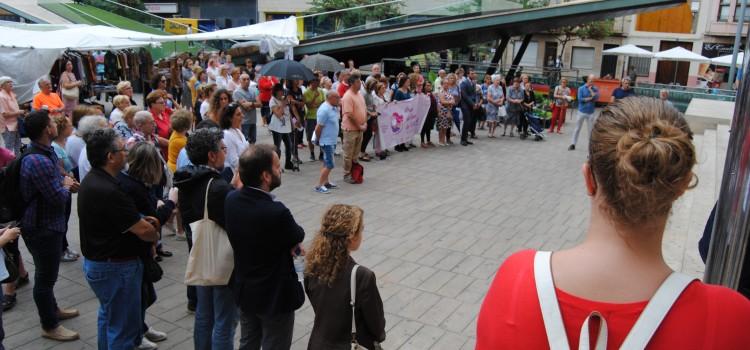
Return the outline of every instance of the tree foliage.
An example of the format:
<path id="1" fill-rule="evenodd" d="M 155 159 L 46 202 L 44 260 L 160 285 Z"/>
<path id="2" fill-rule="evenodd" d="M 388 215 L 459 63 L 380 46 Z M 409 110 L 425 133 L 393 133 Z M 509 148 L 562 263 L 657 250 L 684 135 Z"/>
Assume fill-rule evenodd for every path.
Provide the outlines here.
<path id="1" fill-rule="evenodd" d="M 563 54 L 566 46 L 569 42 L 576 39 L 585 40 L 601 40 L 613 34 L 613 20 L 609 19 L 610 20 L 595 21 L 575 26 L 565 26 L 549 31 L 554 35 L 560 45 L 559 50 L 560 54 Z"/>
<path id="2" fill-rule="evenodd" d="M 402 2 L 364 8 L 350 11 L 344 11 L 327 15 L 322 15 L 315 18 L 318 23 L 329 21 L 333 23 L 334 30 L 337 31 L 356 26 L 362 26 L 369 22 L 384 20 L 401 15 L 401 7 L 404 6 Z M 347 9 L 354 7 L 380 3 L 387 1 L 369 0 L 311 0 L 309 3 L 311 7 L 308 11 L 312 13 L 319 13 Z"/>

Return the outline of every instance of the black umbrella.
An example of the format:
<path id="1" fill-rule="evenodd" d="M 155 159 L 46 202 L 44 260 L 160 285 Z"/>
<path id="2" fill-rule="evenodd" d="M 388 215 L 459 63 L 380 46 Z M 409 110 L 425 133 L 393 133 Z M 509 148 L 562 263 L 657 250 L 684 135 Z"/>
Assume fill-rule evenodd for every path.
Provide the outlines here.
<path id="1" fill-rule="evenodd" d="M 282 60 L 276 60 L 264 65 L 259 73 L 263 76 L 274 76 L 282 79 L 293 80 L 298 80 L 309 81 L 314 79 L 315 77 L 312 71 L 300 63 L 292 60 L 280 59 Z"/>
<path id="2" fill-rule="evenodd" d="M 313 70 L 316 70 L 330 72 L 336 72 L 344 69 L 337 60 L 329 56 L 318 54 L 314 55 L 308 56 L 302 59 L 300 63 Z"/>

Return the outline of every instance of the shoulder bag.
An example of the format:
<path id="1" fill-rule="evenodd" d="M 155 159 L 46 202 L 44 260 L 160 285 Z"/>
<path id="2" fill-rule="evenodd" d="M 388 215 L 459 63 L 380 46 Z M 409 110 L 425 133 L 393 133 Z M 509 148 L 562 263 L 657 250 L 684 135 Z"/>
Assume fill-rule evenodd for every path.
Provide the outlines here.
<path id="1" fill-rule="evenodd" d="M 201 220 L 191 223 L 190 227 L 192 231 L 193 247 L 189 255 L 185 275 L 185 281 L 186 285 L 203 286 L 222 286 L 227 285 L 233 271 L 234 265 L 233 250 L 225 230 L 215 222 L 209 218 L 207 208 L 208 195 L 213 178 L 208 183 L 206 190 L 204 209 L 204 215 Z"/>
<path id="2" fill-rule="evenodd" d="M 651 299 L 626 337 L 620 348 L 628 350 L 635 349 L 645 349 L 650 340 L 673 305 L 682 293 L 694 279 L 678 272 L 673 272 L 661 285 Z M 549 344 L 550 350 L 566 350 L 570 349 L 557 298 L 551 271 L 551 251 L 540 251 L 535 254 L 534 265 L 534 275 L 538 297 Z M 581 327 L 579 341 L 579 350 L 589 349 L 590 340 L 589 329 L 589 321 L 597 317 L 600 321 L 600 327 L 595 350 L 607 350 L 607 324 L 605 319 L 598 311 L 594 310 L 588 316 Z"/>
<path id="3" fill-rule="evenodd" d="M 72 88 L 68 89 L 61 86 L 61 89 L 62 97 L 67 100 L 78 100 L 79 96 L 79 88 L 77 87 Z M 68 77 L 69 82 L 71 82 L 75 80 L 76 79 L 70 80 L 70 79 L 68 75 L 66 74 Z"/>
<path id="4" fill-rule="evenodd" d="M 356 294 L 356 273 L 360 265 L 355 265 L 352 270 L 350 280 L 350 286 L 351 290 L 350 303 L 352 310 L 352 327 L 351 334 L 352 332 L 351 349 L 354 350 L 369 350 L 359 344 L 356 338 L 355 306 Z M 378 342 L 374 342 L 374 350 L 382 350 L 382 348 Z"/>

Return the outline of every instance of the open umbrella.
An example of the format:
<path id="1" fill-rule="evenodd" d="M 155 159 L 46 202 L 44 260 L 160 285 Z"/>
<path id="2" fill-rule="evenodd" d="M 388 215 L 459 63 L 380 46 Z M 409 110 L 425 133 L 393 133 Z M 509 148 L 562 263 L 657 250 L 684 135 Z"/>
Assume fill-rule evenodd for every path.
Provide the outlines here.
<path id="1" fill-rule="evenodd" d="M 732 62 L 732 54 L 728 55 L 727 55 L 714 58 L 711 59 L 711 63 L 715 65 L 726 66 L 731 66 Z M 739 52 L 737 58 L 736 65 L 738 66 L 742 66 L 744 59 L 744 52 Z"/>
<path id="2" fill-rule="evenodd" d="M 671 49 L 655 53 L 654 58 L 661 61 L 693 62 L 706 63 L 710 63 L 711 60 L 708 58 L 681 47 L 678 46 Z M 678 65 L 675 65 L 674 75 L 673 82 L 676 81 L 676 77 L 677 73 Z"/>
<path id="3" fill-rule="evenodd" d="M 614 55 L 630 57 L 653 58 L 654 54 L 649 51 L 632 44 L 629 44 L 602 51 L 602 54 L 607 55 Z M 623 72 L 622 76 L 625 77 L 625 64 L 623 64 Z"/>
<path id="4" fill-rule="evenodd" d="M 310 81 L 314 79 L 315 77 L 312 71 L 300 63 L 292 60 L 280 59 L 281 60 L 276 60 L 264 65 L 259 73 L 263 76 L 274 76 L 282 79 Z"/>
<path id="5" fill-rule="evenodd" d="M 299 62 L 312 70 L 316 70 L 330 72 L 336 72 L 344 69 L 337 60 L 329 56 L 319 54 L 309 56 L 305 57 Z"/>

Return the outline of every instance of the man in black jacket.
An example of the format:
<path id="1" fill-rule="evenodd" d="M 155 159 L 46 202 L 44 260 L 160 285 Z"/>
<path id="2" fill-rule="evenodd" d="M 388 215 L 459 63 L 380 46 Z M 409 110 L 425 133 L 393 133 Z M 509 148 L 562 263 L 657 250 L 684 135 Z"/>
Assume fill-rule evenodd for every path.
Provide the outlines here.
<path id="1" fill-rule="evenodd" d="M 477 138 L 475 134 L 477 115 L 481 106 L 481 92 L 476 92 L 476 74 L 473 68 L 469 69 L 468 79 L 467 79 L 460 83 L 461 101 L 460 106 L 464 122 L 464 126 L 461 130 L 461 144 L 464 146 L 474 144 L 468 140 L 470 134 L 473 139 Z"/>
<path id="2" fill-rule="evenodd" d="M 288 350 L 291 345 L 295 311 L 304 303 L 304 293 L 293 265 L 293 254 L 303 254 L 300 245 L 304 238 L 304 229 L 297 224 L 289 210 L 269 192 L 281 185 L 281 167 L 279 158 L 273 145 L 251 145 L 240 157 L 239 172 L 244 188 L 229 194 L 225 203 L 226 227 L 230 242 L 235 253 L 235 264 L 233 288 L 235 299 L 241 310 L 241 329 L 240 350 L 258 350 L 262 346 L 263 350 Z"/>
<path id="3" fill-rule="evenodd" d="M 232 186 L 221 176 L 220 172 L 224 166 L 226 147 L 222 140 L 223 134 L 219 129 L 205 128 L 197 130 L 189 136 L 185 147 L 192 164 L 181 168 L 175 173 L 174 182 L 179 191 L 178 201 L 183 221 L 189 224 L 204 218 L 204 207 L 208 214 L 208 218 L 226 230 L 224 198 L 233 191 Z M 238 315 L 238 311 L 230 286 L 196 286 L 197 309 L 195 314 L 194 349 L 215 349 L 232 348 Z"/>

